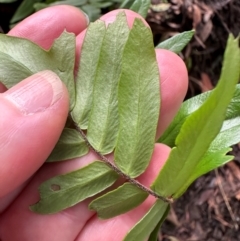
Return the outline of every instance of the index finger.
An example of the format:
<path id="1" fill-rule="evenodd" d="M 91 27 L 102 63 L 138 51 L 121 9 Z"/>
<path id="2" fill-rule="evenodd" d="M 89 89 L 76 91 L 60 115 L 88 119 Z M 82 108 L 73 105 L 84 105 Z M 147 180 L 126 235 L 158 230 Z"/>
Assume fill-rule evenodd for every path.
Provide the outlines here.
<path id="1" fill-rule="evenodd" d="M 52 44 L 55 39 L 60 36 L 61 33 L 65 30 L 73 33 L 77 35 L 84 30 L 87 26 L 89 21 L 86 14 L 81 11 L 77 8 L 67 5 L 60 5 L 46 8 L 41 10 L 25 19 L 14 27 L 8 34 L 8 35 L 26 38 L 36 43 L 47 50 Z"/>

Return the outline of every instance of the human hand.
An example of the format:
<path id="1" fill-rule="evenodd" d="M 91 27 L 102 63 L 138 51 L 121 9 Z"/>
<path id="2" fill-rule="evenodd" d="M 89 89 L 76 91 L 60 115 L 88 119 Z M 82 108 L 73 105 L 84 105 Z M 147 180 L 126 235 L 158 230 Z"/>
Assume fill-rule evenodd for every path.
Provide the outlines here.
<path id="1" fill-rule="evenodd" d="M 48 241 L 59 240 L 68 241 L 75 240 L 82 241 L 89 240 L 120 241 L 135 224 L 148 210 L 153 205 L 154 197 L 149 197 L 140 206 L 125 214 L 108 220 L 99 220 L 94 212 L 88 210 L 89 199 L 61 212 L 51 215 L 40 215 L 29 211 L 29 205 L 36 203 L 39 199 L 38 186 L 45 180 L 57 175 L 77 169 L 96 159 L 92 152 L 86 156 L 65 162 L 43 164 L 57 142 L 65 123 L 68 113 L 68 95 L 65 87 L 55 74 L 45 70 L 28 78 L 7 91 L 0 85 L 0 111 L 1 115 L 0 122 L 0 226 L 0 241 L 26 241 L 31 240 Z M 48 49 L 65 28 L 69 32 L 73 32 L 77 37 L 77 56 L 84 38 L 84 29 L 88 26 L 85 17 L 78 9 L 68 6 L 58 6 L 42 10 L 26 19 L 10 31 L 10 35 L 27 38 Z M 157 58 L 160 70 L 161 86 L 161 111 L 157 134 L 157 138 L 163 132 L 176 113 L 185 95 L 187 87 L 187 71 L 182 61 L 177 55 L 165 50 L 156 50 Z M 145 173 L 137 179 L 146 186 L 150 185 L 163 165 L 169 154 L 170 148 L 161 144 L 156 144 L 150 164 Z M 102 18 L 106 23 L 113 22 L 119 10 L 105 14 Z M 126 11 L 128 22 L 131 27 L 135 17 L 141 17 L 130 11 Z"/>

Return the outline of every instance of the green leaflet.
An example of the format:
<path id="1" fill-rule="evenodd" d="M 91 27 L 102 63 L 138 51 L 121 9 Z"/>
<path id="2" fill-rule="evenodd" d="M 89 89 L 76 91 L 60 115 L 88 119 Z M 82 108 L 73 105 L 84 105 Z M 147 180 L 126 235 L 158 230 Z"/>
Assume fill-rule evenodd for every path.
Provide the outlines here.
<path id="1" fill-rule="evenodd" d="M 41 2 L 41 0 L 23 0 L 17 10 L 14 14 L 10 21 L 11 24 L 18 22 L 23 19 L 25 18 L 34 12 L 33 4 L 39 2 Z"/>
<path id="2" fill-rule="evenodd" d="M 159 79 L 159 75 L 152 38 L 151 30 L 145 26 L 140 19 L 136 19 L 125 47 L 122 62 L 122 73 L 119 85 L 118 97 L 119 107 L 120 125 L 116 148 L 114 155 L 115 163 L 121 171 L 133 178 L 144 172 L 149 163 L 152 153 L 154 147 L 155 137 L 158 120 L 160 106 Z"/>
<path id="3" fill-rule="evenodd" d="M 18 1 L 16 0 L 0 0 L 0 3 L 12 3 Z"/>
<path id="4" fill-rule="evenodd" d="M 196 96 L 186 101 L 182 104 L 180 109 L 174 119 L 166 130 L 163 134 L 159 139 L 158 141 L 159 143 L 163 143 L 171 147 L 175 147 L 175 141 L 183 124 L 189 115 L 193 113 L 195 111 L 200 108 L 200 107 L 206 100 L 209 96 L 212 91 L 210 91 Z"/>
<path id="5" fill-rule="evenodd" d="M 164 202 L 161 200 L 157 200 L 155 203 L 142 219 L 131 229 L 124 239 L 124 241 L 142 241 L 146 240 L 151 233 L 165 214 L 167 209 L 168 209 L 168 204 Z"/>
<path id="6" fill-rule="evenodd" d="M 96 76 L 94 82 L 93 99 L 89 121 L 87 137 L 92 146 L 97 150 L 103 154 L 111 153 L 115 147 L 119 124 L 117 92 L 118 90 L 118 83 L 120 78 L 122 62 L 122 53 L 130 31 L 126 19 L 125 13 L 122 12 L 117 15 L 116 21 L 108 25 L 102 44 L 97 69 Z"/>
<path id="7" fill-rule="evenodd" d="M 65 128 L 64 129 L 56 145 L 47 160 L 47 162 L 53 162 L 67 160 L 86 155 L 88 153 L 89 149 L 86 143 L 80 135 L 75 129 Z"/>
<path id="8" fill-rule="evenodd" d="M 200 162 L 199 162 L 194 170 L 195 171 L 191 173 L 191 179 L 194 175 L 195 177 L 195 179 L 194 180 L 202 175 L 206 174 L 208 172 L 225 164 L 234 158 L 233 157 L 233 156 L 227 155 L 225 154 L 232 150 L 228 147 L 225 148 L 219 149 L 218 151 L 212 152 L 210 150 L 205 153 Z"/>
<path id="9" fill-rule="evenodd" d="M 225 164 L 234 158 L 233 156 L 225 155 L 232 149 L 228 147 L 238 143 L 239 143 L 240 139 L 239 132 L 240 134 L 240 116 L 232 119 L 224 121 L 221 131 L 214 140 L 211 144 L 208 150 L 191 173 L 191 175 L 185 184 L 178 191 L 176 195 L 181 196 L 184 192 L 192 182 L 202 175 L 212 170 Z"/>
<path id="10" fill-rule="evenodd" d="M 99 17 L 100 19 L 101 13 L 101 9 L 100 9 L 95 6 L 88 4 L 81 6 L 81 10 L 83 10 L 88 16 L 90 21 L 96 21 Z"/>
<path id="11" fill-rule="evenodd" d="M 91 5 L 92 5 L 99 8 L 106 8 L 112 5 L 113 3 L 113 1 L 103 0 L 90 0 Z"/>
<path id="12" fill-rule="evenodd" d="M 160 228 L 162 224 L 165 220 L 169 212 L 170 208 L 169 204 L 164 214 L 155 228 L 150 235 L 148 241 L 158 241 L 158 236 L 160 229 Z"/>
<path id="13" fill-rule="evenodd" d="M 94 80 L 96 76 L 96 73 L 99 61 L 101 48 L 103 39 L 106 31 L 105 23 L 102 21 L 97 21 L 94 23 L 92 23 L 88 26 L 81 51 L 81 53 L 78 71 L 76 79 L 76 103 L 73 110 L 71 114 L 73 119 L 78 125 L 82 129 L 87 129 L 88 125 L 89 116 L 92 105 L 93 93 Z"/>
<path id="14" fill-rule="evenodd" d="M 149 7 L 150 9 L 151 0 L 135 0 L 133 4 L 131 5 L 130 10 L 131 10 L 138 13 L 139 14 L 143 17 L 146 18 L 148 11 Z"/>
<path id="15" fill-rule="evenodd" d="M 149 0 L 125 0 L 120 6 L 119 8 L 125 9 L 129 9 L 133 11 L 138 13 L 139 14 L 143 17 L 146 18 L 151 1 Z"/>
<path id="16" fill-rule="evenodd" d="M 163 143 L 171 147 L 175 147 L 175 140 L 184 122 L 188 116 L 200 107 L 209 96 L 212 92 L 213 91 L 209 91 L 202 94 L 196 96 L 186 101 L 182 104 L 180 109 L 176 116 L 167 129 L 159 139 L 158 142 Z M 226 115 L 224 123 L 228 120 L 236 117 L 240 115 L 240 85 L 239 83 L 236 87 L 234 95 L 227 109 Z M 236 142 L 231 144 L 231 145 L 236 144 L 239 140 Z M 221 130 L 220 134 L 223 131 Z M 235 120 L 234 123 L 236 122 Z"/>
<path id="17" fill-rule="evenodd" d="M 240 85 L 239 83 L 236 87 L 234 95 L 229 106 L 228 107 L 226 115 L 226 118 L 227 120 L 233 118 L 238 117 L 240 114 Z"/>
<path id="18" fill-rule="evenodd" d="M 231 150 L 231 148 L 224 148 L 224 149 L 213 152 L 209 151 L 203 156 L 197 165 L 192 171 L 189 177 L 176 193 L 175 196 L 177 198 L 181 196 L 192 183 L 194 181 L 199 177 L 207 173 L 208 172 L 213 170 L 225 164 L 234 158 L 233 157 L 225 154 Z"/>
<path id="19" fill-rule="evenodd" d="M 195 32 L 194 30 L 190 30 L 192 31 L 187 31 L 177 34 L 174 36 L 160 43 L 155 48 L 166 49 L 178 54 L 179 53 L 182 51 L 185 46 L 189 43 L 193 36 Z"/>
<path id="20" fill-rule="evenodd" d="M 33 4 L 34 11 L 36 12 L 41 10 L 50 6 L 50 4 L 42 3 L 37 3 Z"/>
<path id="21" fill-rule="evenodd" d="M 104 190 L 110 186 L 118 179 L 118 175 L 104 163 L 99 161 L 95 161 L 87 166 L 80 169 L 67 174 L 62 175 L 54 177 L 46 181 L 41 184 L 39 189 L 41 198 L 39 202 L 35 204 L 30 207 L 32 211 L 43 214 L 48 214 L 57 212 L 72 206 L 84 200 L 89 197 L 91 197 L 100 192 Z"/>
<path id="22" fill-rule="evenodd" d="M 87 3 L 89 1 L 87 0 L 64 0 L 66 1 L 62 0 L 60 1 L 56 1 L 50 4 L 51 6 L 58 5 L 66 5 L 64 4 L 68 5 L 77 6 L 81 6 Z"/>
<path id="23" fill-rule="evenodd" d="M 217 151 L 223 148 L 226 148 L 235 144 L 239 143 L 240 139 L 240 117 L 238 117 L 224 121 L 221 131 L 214 140 L 211 144 L 209 151 L 213 152 L 216 151 Z"/>
<path id="24" fill-rule="evenodd" d="M 132 5 L 135 1 L 136 0 L 127 0 L 123 1 L 119 8 L 122 9 L 130 9 Z"/>
<path id="25" fill-rule="evenodd" d="M 225 117 L 227 107 L 230 102 L 235 90 L 235 86 L 237 83 L 239 78 L 240 62 L 240 54 L 238 46 L 238 40 L 234 40 L 233 36 L 230 35 L 224 57 L 224 63 L 220 80 L 217 87 L 199 109 L 190 115 L 183 124 L 179 134 L 176 139 L 176 147 L 173 148 L 167 161 L 157 178 L 152 185 L 152 189 L 160 195 L 167 197 L 172 196 L 177 199 L 178 195 L 178 190 L 185 184 L 189 177 L 189 173 L 195 168 L 208 149 L 211 143 L 216 137 L 220 130 Z"/>
<path id="26" fill-rule="evenodd" d="M 28 77 L 33 74 L 31 71 L 19 62 L 17 61 L 9 55 L 2 52 L 0 52 L 0 67 L 1 65 L 0 72 L 0 81 L 5 84 L 5 85 L 7 88 L 11 88 L 13 86 L 17 83 Z M 11 72 L 9 71 L 11 68 Z"/>
<path id="27" fill-rule="evenodd" d="M 141 204 L 148 196 L 148 194 L 144 191 L 133 185 L 129 183 L 126 183 L 114 190 L 107 193 L 91 202 L 89 205 L 89 210 L 94 210 L 98 213 L 98 217 L 102 219 L 106 219 L 114 217 L 129 211 L 134 208 Z"/>
<path id="28" fill-rule="evenodd" d="M 67 87 L 69 92 L 71 103 L 71 108 L 73 107 L 75 100 L 75 91 L 73 71 L 74 71 L 75 55 L 75 38 L 74 34 L 63 32 L 59 38 L 55 40 L 53 45 L 50 50 L 45 50 L 40 47 L 36 44 L 26 39 L 19 38 L 6 35 L 0 33 L 0 55 L 4 55 L 0 59 L 4 59 L 5 62 L 8 57 L 8 63 L 15 62 L 17 66 L 13 67 L 12 65 L 4 65 L 0 72 L 2 77 L 8 75 L 8 79 L 1 79 L 1 82 L 5 85 L 11 87 L 10 83 L 13 85 L 18 83 L 21 79 L 18 76 L 26 76 L 29 70 L 30 70 L 29 74 L 36 73 L 43 70 L 51 70 L 57 74 Z M 26 66 L 22 70 L 19 69 L 21 65 Z M 20 70 L 20 71 L 16 73 L 12 69 Z M 7 81 L 11 78 L 11 82 Z"/>

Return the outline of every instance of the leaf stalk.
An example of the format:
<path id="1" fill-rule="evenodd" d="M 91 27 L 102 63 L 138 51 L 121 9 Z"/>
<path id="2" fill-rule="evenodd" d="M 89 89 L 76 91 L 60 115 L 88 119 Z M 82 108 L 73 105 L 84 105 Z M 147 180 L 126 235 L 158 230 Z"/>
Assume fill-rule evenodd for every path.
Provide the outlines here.
<path id="1" fill-rule="evenodd" d="M 92 146 L 88 140 L 86 135 L 85 134 L 77 124 L 77 123 L 74 122 L 75 129 L 77 130 L 84 140 L 89 147 L 91 149 L 97 154 L 101 161 L 102 161 L 108 165 L 109 167 L 126 180 L 130 183 L 136 186 L 142 190 L 146 192 L 150 195 L 154 196 L 156 198 L 168 203 L 173 203 L 174 201 L 172 197 L 164 197 L 159 195 L 152 190 L 148 188 L 135 179 L 131 178 L 131 177 L 124 173 L 112 162 L 105 156 L 102 154 Z"/>

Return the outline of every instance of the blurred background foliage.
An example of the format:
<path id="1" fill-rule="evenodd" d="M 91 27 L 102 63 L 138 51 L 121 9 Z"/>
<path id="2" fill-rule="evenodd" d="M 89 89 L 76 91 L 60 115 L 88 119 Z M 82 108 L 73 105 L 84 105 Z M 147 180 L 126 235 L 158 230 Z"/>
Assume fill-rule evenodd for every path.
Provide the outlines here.
<path id="1" fill-rule="evenodd" d="M 59 5 L 65 4 L 74 6 L 79 8 L 85 12 L 89 17 L 90 21 L 93 21 L 97 19 L 101 16 L 101 10 L 105 8 L 105 11 L 109 11 L 118 7 L 119 3 L 123 1 L 119 0 L 59 0 L 43 0 L 45 1 L 39 0 L 23 0 L 11 19 L 10 22 L 11 25 L 15 24 L 34 12 L 38 11 L 42 9 L 50 6 Z M 14 0 L 0 0 L 0 2 L 3 1 L 16 1 Z"/>
<path id="2" fill-rule="evenodd" d="M 143 14 L 145 18 L 150 4 L 150 0 L 124 0 L 126 1 L 120 0 L 0 0 L 0 4 L 7 4 L 15 9 L 15 10 L 12 16 L 10 16 L 9 22 L 3 24 L 2 28 L 6 31 L 11 28 L 19 22 L 33 13 L 47 7 L 57 5 L 71 5 L 76 7 L 80 9 L 86 13 L 91 21 L 95 21 L 97 19 L 103 14 L 115 9 L 122 8 L 132 9 L 137 11 L 144 6 L 144 12 Z M 0 13 L 3 17 L 4 12 Z"/>

